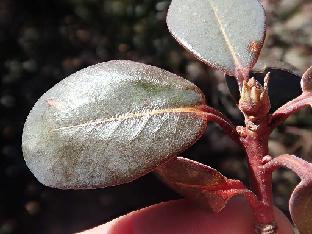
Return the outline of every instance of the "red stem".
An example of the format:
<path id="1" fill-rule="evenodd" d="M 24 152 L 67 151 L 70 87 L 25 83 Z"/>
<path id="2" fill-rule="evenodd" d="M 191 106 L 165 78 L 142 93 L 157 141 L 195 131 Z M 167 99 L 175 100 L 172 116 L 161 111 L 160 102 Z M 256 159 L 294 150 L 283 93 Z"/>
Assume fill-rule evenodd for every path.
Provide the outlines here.
<path id="1" fill-rule="evenodd" d="M 235 127 L 229 119 L 223 114 L 217 110 L 211 107 L 207 106 L 203 106 L 201 109 L 205 112 L 207 120 L 208 121 L 212 121 L 218 124 L 224 131 L 227 135 L 231 137 L 232 140 L 240 145 L 241 145 L 240 136 L 237 132 Z"/>
<path id="2" fill-rule="evenodd" d="M 256 197 L 251 194 L 244 194 L 253 209 L 257 224 L 261 228 L 258 230 L 264 230 L 267 226 L 271 227 L 270 233 L 275 233 L 276 226 L 273 212 L 272 189 L 272 172 L 277 168 L 282 166 L 287 167 L 295 171 L 302 179 L 306 177 L 306 167 L 312 169 L 312 165 L 294 156 L 286 155 L 281 156 L 266 163 L 264 157 L 268 155 L 268 142 L 269 136 L 273 129 L 283 122 L 292 114 L 297 112 L 303 108 L 312 104 L 312 96 L 309 92 L 304 92 L 298 97 L 282 106 L 271 115 L 264 113 L 270 103 L 265 103 L 265 98 L 258 100 L 256 95 L 266 95 L 266 89 L 262 90 L 251 82 L 246 83 L 243 98 L 241 98 L 239 107 L 245 116 L 246 127 L 238 127 L 237 130 L 234 126 L 223 114 L 211 107 L 205 106 L 202 109 L 205 113 L 207 121 L 213 121 L 220 125 L 228 135 L 236 142 L 243 146 L 245 150 L 248 159 L 248 163 L 250 170 L 251 190 L 255 193 Z"/>
<path id="3" fill-rule="evenodd" d="M 262 160 L 268 153 L 268 141 L 270 130 L 268 127 L 268 118 L 265 118 L 256 130 L 249 130 L 247 125 L 247 128 L 241 127 L 239 133 L 231 122 L 221 113 L 215 109 L 207 106 L 203 106 L 202 109 L 205 113 L 208 121 L 215 121 L 234 141 L 243 146 L 247 154 L 250 171 L 251 184 L 252 190 L 256 195 L 256 197 L 249 194 L 244 194 L 254 212 L 255 217 L 259 225 L 270 225 L 274 226 L 273 204 L 272 197 L 272 177 L 268 174 L 264 173 Z"/>
<path id="4" fill-rule="evenodd" d="M 307 162 L 304 160 L 293 155 L 284 154 L 273 159 L 264 165 L 264 168 L 265 174 L 272 174 L 273 171 L 281 167 L 284 167 L 289 169 L 296 173 L 300 178 L 303 181 L 311 177 L 312 165 L 312 164 Z"/>
<path id="5" fill-rule="evenodd" d="M 262 158 L 268 154 L 268 146 L 269 130 L 267 127 L 267 122 L 262 122 L 264 123 L 259 126 L 258 131 L 251 131 L 246 128 L 245 135 L 241 140 L 244 146 L 247 155 L 249 168 L 250 168 L 251 190 L 255 193 L 258 199 L 258 208 L 255 215 L 259 224 L 274 224 L 273 206 L 272 195 L 272 180 L 271 175 L 264 173 Z"/>
<path id="6" fill-rule="evenodd" d="M 288 102 L 284 105 L 278 109 L 272 114 L 269 125 L 270 125 L 271 130 L 272 130 L 282 123 L 291 115 L 295 113 L 308 106 L 312 105 L 312 96 L 310 92 L 303 92 L 301 95 L 294 99 Z"/>

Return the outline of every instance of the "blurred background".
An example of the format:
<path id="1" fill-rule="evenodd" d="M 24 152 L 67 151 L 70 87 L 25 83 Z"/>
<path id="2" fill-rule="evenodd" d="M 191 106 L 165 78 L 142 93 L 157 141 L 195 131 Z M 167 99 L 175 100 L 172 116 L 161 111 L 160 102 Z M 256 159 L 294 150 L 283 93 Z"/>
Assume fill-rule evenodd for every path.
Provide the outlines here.
<path id="1" fill-rule="evenodd" d="M 182 76 L 192 81 L 205 92 L 208 104 L 224 112 L 237 124 L 241 124 L 241 117 L 230 95 L 222 74 L 208 68 L 183 49 L 170 35 L 166 27 L 165 18 L 170 1 L 164 0 L 0 0 L 0 77 L 1 81 L 0 102 L 0 234 L 22 233 L 27 234 L 57 234 L 77 232 L 98 225 L 127 212 L 153 204 L 180 197 L 159 181 L 154 175 L 150 174 L 128 184 L 110 188 L 85 191 L 64 191 L 45 187 L 38 182 L 27 168 L 22 156 L 21 145 L 22 128 L 29 111 L 40 96 L 55 84 L 70 74 L 84 67 L 100 62 L 116 59 L 129 59 L 157 66 Z M 296 67 L 301 75 L 312 63 L 312 0 L 262 0 L 268 16 L 267 36 L 261 56 L 263 60 L 285 61 Z M 242 151 L 212 123 L 205 136 L 183 155 L 216 168 L 228 177 L 241 179 L 247 183 L 247 169 Z M 312 161 L 312 112 L 308 109 L 300 112 L 287 120 L 286 124 L 278 128 L 272 135 L 270 143 L 270 152 L 275 156 L 286 152 L 296 154 L 308 161 Z M 274 192 L 276 204 L 288 215 L 288 201 L 291 191 L 299 180 L 294 174 L 286 170 L 280 170 L 274 174 Z"/>

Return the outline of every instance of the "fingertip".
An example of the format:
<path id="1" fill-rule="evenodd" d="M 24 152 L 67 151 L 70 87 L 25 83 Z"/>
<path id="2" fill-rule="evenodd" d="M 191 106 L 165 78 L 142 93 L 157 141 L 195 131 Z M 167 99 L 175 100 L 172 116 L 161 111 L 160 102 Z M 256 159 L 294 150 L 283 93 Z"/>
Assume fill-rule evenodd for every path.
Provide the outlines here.
<path id="1" fill-rule="evenodd" d="M 230 200 L 226 207 L 219 213 L 216 214 L 200 208 L 187 200 L 178 200 L 160 203 L 137 211 L 132 212 L 88 231 L 81 233 L 84 234 L 167 234 L 228 234 L 247 234 L 254 233 L 255 220 L 246 200 L 239 197 Z M 275 211 L 276 220 L 279 226 L 278 234 L 293 234 L 292 227 L 288 220 L 282 212 L 277 209 Z"/>
<path id="2" fill-rule="evenodd" d="M 217 233 L 221 234 L 225 233 L 240 234 L 249 233 L 253 225 L 251 224 L 252 218 L 251 212 L 242 199 L 233 199 L 221 213 L 215 214 L 209 211 L 201 209 L 192 203 L 186 200 L 178 200 L 160 203 L 131 213 L 116 219 L 110 222 L 95 228 L 87 232 L 83 232 L 83 234 L 160 234 L 158 233 L 167 234 L 202 234 Z M 239 211 L 233 218 L 233 210 Z"/>

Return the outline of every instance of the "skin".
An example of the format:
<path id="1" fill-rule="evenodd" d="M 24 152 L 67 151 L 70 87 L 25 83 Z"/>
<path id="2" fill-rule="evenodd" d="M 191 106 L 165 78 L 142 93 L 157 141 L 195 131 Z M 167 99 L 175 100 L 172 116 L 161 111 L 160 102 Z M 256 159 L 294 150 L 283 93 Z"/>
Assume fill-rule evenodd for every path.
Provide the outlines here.
<path id="1" fill-rule="evenodd" d="M 254 233 L 254 221 L 251 210 L 245 200 L 238 198 L 233 198 L 220 213 L 215 214 L 202 209 L 186 200 L 178 200 L 160 203 L 137 211 L 132 212 L 124 216 L 122 216 L 107 223 L 81 233 L 79 234 L 160 234 L 210 234 L 249 234 Z M 281 211 L 275 208 L 274 213 L 279 228 L 277 234 L 294 234 L 291 224 Z"/>

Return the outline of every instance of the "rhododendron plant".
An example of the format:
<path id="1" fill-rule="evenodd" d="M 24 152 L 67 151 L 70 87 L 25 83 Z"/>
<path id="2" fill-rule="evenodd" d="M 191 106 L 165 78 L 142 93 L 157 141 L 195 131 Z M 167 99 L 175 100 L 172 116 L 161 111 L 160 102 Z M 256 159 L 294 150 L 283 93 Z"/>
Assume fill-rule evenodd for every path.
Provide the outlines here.
<path id="1" fill-rule="evenodd" d="M 67 77 L 44 94 L 37 102 L 31 111 L 24 126 L 22 146 L 25 160 L 30 169 L 40 182 L 48 186 L 64 189 L 80 189 L 101 188 L 130 182 L 152 171 L 156 172 L 163 181 L 179 193 L 212 212 L 220 212 L 231 198 L 240 195 L 246 199 L 252 210 L 256 223 L 254 228 L 256 233 L 278 233 L 279 228 L 275 220 L 272 196 L 272 172 L 280 167 L 290 168 L 302 179 L 290 198 L 289 206 L 292 219 L 302 234 L 312 233 L 312 165 L 294 155 L 285 154 L 274 158 L 268 154 L 268 144 L 270 133 L 291 115 L 304 108 L 312 106 L 312 67 L 305 72 L 301 78 L 301 94 L 280 104 L 273 112 L 270 104 L 275 101 L 270 91 L 275 80 L 294 76 L 293 81 L 299 84 L 300 78 L 290 71 L 280 68 L 267 66 L 257 71 L 253 70 L 264 42 L 266 28 L 264 11 L 258 0 L 172 0 L 167 17 L 167 23 L 169 30 L 178 42 L 199 59 L 208 65 L 224 72 L 230 89 L 245 120 L 245 126 L 236 126 L 223 114 L 206 104 L 204 95 L 199 88 L 185 79 L 156 67 L 131 61 L 110 61 L 90 66 Z M 184 151 L 198 140 L 206 132 L 208 122 L 216 122 L 246 153 L 250 174 L 251 185 L 248 187 L 238 180 L 229 179 L 213 168 L 180 156 Z"/>

